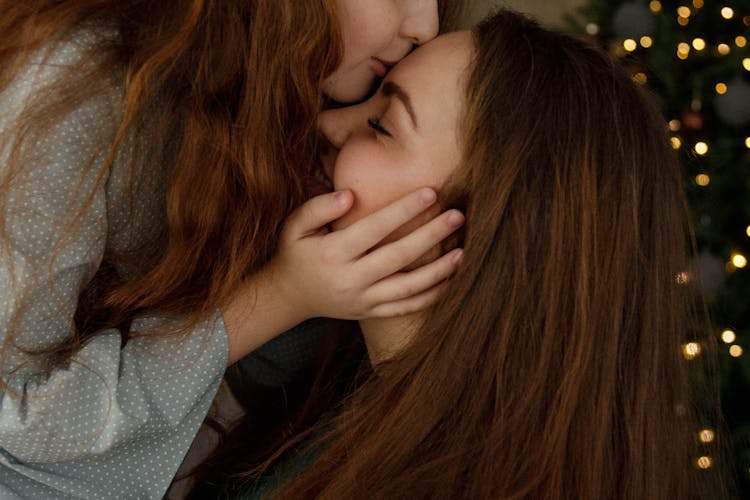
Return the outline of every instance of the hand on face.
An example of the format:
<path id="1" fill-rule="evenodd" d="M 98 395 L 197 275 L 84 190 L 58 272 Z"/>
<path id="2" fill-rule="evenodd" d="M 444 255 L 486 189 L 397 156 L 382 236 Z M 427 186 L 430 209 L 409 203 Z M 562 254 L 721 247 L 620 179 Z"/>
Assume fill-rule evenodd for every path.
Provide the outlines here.
<path id="1" fill-rule="evenodd" d="M 377 78 L 382 78 L 392 66 L 402 59 L 412 50 L 413 46 L 425 43 L 437 36 L 439 25 L 437 0 L 336 0 L 337 10 L 341 29 L 344 52 L 343 59 L 338 69 L 326 79 L 324 90 L 327 96 L 339 102 L 348 103 L 359 101 L 367 96 Z"/>
<path id="2" fill-rule="evenodd" d="M 423 186 L 439 191 L 461 161 L 460 132 L 458 128 L 464 98 L 462 79 L 470 63 L 473 50 L 473 40 L 469 32 L 459 32 L 442 36 L 418 49 L 389 73 L 380 89 L 372 98 L 358 105 L 323 112 L 319 119 L 319 129 L 334 149 L 323 161 L 336 190 L 350 189 L 354 195 L 354 206 L 346 215 L 334 223 L 334 229 L 342 229 Z M 393 241 L 429 220 L 433 213 L 410 222 L 388 238 Z"/>

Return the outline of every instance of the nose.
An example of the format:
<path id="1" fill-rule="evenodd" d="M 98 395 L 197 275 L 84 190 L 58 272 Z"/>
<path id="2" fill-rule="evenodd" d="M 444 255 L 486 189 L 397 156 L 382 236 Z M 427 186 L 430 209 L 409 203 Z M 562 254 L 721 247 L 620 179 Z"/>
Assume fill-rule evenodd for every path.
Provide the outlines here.
<path id="1" fill-rule="evenodd" d="M 414 0 L 403 22 L 401 32 L 402 37 L 409 39 L 416 45 L 421 45 L 435 38 L 439 32 L 439 21 L 438 0 Z"/>
<path id="2" fill-rule="evenodd" d="M 351 135 L 363 124 L 366 126 L 367 119 L 364 114 L 363 104 L 357 105 L 323 111 L 318 118 L 318 130 L 337 151 L 342 148 Z"/>

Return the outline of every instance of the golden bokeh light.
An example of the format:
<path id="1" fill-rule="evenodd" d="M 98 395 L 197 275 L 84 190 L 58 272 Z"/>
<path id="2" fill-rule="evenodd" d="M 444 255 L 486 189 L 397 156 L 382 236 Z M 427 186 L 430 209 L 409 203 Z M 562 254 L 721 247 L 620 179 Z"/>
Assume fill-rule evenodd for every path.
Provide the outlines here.
<path id="1" fill-rule="evenodd" d="M 730 7 L 723 7 L 721 11 L 721 14 L 724 19 L 732 19 L 734 16 L 734 10 Z"/>
<path id="2" fill-rule="evenodd" d="M 661 12 L 662 8 L 662 3 L 658 0 L 653 0 L 649 3 L 649 7 L 652 12 L 657 13 Z"/>
<path id="3" fill-rule="evenodd" d="M 640 38 L 640 43 L 642 47 L 646 48 L 650 48 L 653 44 L 653 39 L 648 36 L 644 36 Z"/>
<path id="4" fill-rule="evenodd" d="M 688 17 L 684 17 L 678 16 L 678 24 L 681 26 L 687 26 L 689 23 L 689 19 Z"/>
<path id="5" fill-rule="evenodd" d="M 713 462 L 711 458 L 707 456 L 701 456 L 696 460 L 696 464 L 698 468 L 703 469 L 708 469 L 712 466 Z"/>
<path id="6" fill-rule="evenodd" d="M 705 142 L 699 142 L 695 144 L 694 149 L 697 154 L 702 156 L 707 154 L 709 150 L 709 145 Z"/>
<path id="7" fill-rule="evenodd" d="M 747 45 L 747 41 L 746 37 L 742 36 L 737 36 L 735 39 L 735 45 L 738 47 L 743 48 Z"/>
<path id="8" fill-rule="evenodd" d="M 721 337 L 723 342 L 727 344 L 731 344 L 735 342 L 736 340 L 736 336 L 735 332 L 729 329 L 727 329 L 722 332 Z"/>
<path id="9" fill-rule="evenodd" d="M 716 84 L 715 89 L 717 93 L 717 94 L 721 95 L 726 94 L 726 93 L 728 89 L 726 84 L 721 82 Z"/>
<path id="10" fill-rule="evenodd" d="M 631 52 L 635 51 L 637 47 L 637 44 L 635 40 L 631 39 L 627 39 L 623 41 L 623 46 L 626 51 Z"/>
<path id="11" fill-rule="evenodd" d="M 710 177 L 706 174 L 700 174 L 696 176 L 695 181 L 698 186 L 705 187 L 709 185 L 710 183 Z"/>
<path id="12" fill-rule="evenodd" d="M 647 83 L 648 81 L 647 75 L 644 73 L 640 72 L 633 75 L 632 79 L 637 83 L 642 85 Z"/>
<path id="13" fill-rule="evenodd" d="M 669 122 L 669 129 L 674 132 L 679 131 L 681 128 L 682 124 L 680 120 L 674 119 Z"/>
<path id="14" fill-rule="evenodd" d="M 715 437 L 715 433 L 713 430 L 709 429 L 702 429 L 699 433 L 699 440 L 703 443 L 710 443 L 714 441 Z"/>
<path id="15" fill-rule="evenodd" d="M 720 55 L 728 55 L 731 51 L 731 47 L 727 44 L 723 43 L 718 45 L 717 50 Z"/>
<path id="16" fill-rule="evenodd" d="M 702 0 L 693 0 L 693 6 L 697 9 L 702 8 L 704 5 L 704 1 Z"/>
<path id="17" fill-rule="evenodd" d="M 683 345 L 683 354 L 686 360 L 690 360 L 695 358 L 700 355 L 701 351 L 701 345 L 695 342 L 691 342 Z"/>
<path id="18" fill-rule="evenodd" d="M 736 253 L 732 255 L 731 260 L 732 264 L 738 269 L 746 268 L 747 264 L 747 260 L 745 256 L 741 254 L 737 253 Z"/>
<path id="19" fill-rule="evenodd" d="M 742 356 L 744 351 L 743 350 L 739 345 L 732 345 L 729 350 L 730 357 L 731 356 L 735 358 L 738 358 Z"/>
<path id="20" fill-rule="evenodd" d="M 688 56 L 690 52 L 690 45 L 684 42 L 683 42 L 679 44 L 677 48 L 677 52 L 678 58 L 683 59 L 687 59 Z"/>
<path id="21" fill-rule="evenodd" d="M 689 7 L 685 6 L 682 6 L 678 7 L 677 12 L 679 17 L 686 18 L 690 17 L 691 13 L 691 9 Z"/>
<path id="22" fill-rule="evenodd" d="M 677 150 L 681 148 L 682 144 L 681 138 L 674 136 L 672 137 L 671 137 L 670 141 L 672 145 L 673 149 Z"/>
<path id="23" fill-rule="evenodd" d="M 750 58 L 744 58 L 743 61 L 743 66 L 745 70 L 750 71 Z"/>
<path id="24" fill-rule="evenodd" d="M 700 38 L 696 38 L 692 41 L 692 45 L 695 50 L 700 51 L 704 50 L 706 47 L 706 43 L 704 39 Z"/>

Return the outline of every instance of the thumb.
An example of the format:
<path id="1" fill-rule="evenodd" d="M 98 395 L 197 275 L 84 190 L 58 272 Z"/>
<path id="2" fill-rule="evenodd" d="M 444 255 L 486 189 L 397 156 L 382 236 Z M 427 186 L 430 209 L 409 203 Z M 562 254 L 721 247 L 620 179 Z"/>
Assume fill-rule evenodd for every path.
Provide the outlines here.
<path id="1" fill-rule="evenodd" d="M 287 230 L 289 235 L 294 239 L 298 239 L 310 234 L 318 231 L 324 226 L 341 217 L 349 211 L 353 204 L 353 195 L 351 191 L 347 190 L 343 190 L 314 197 L 295 210 L 289 217 L 287 224 Z"/>

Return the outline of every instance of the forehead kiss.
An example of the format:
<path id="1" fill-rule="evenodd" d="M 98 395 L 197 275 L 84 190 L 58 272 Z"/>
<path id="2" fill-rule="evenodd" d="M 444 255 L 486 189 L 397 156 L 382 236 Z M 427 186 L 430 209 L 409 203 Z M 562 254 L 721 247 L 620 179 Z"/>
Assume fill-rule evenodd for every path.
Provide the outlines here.
<path id="1" fill-rule="evenodd" d="M 333 147 L 334 152 L 323 161 L 336 190 L 351 189 L 355 196 L 354 208 L 336 225 L 343 228 L 364 216 L 386 206 L 416 189 L 427 186 L 439 190 L 460 162 L 461 150 L 459 125 L 464 101 L 464 78 L 471 63 L 474 47 L 471 32 L 458 32 L 441 36 L 413 52 L 389 73 L 377 93 L 365 102 L 353 106 L 322 112 L 319 121 L 319 129 Z"/>

